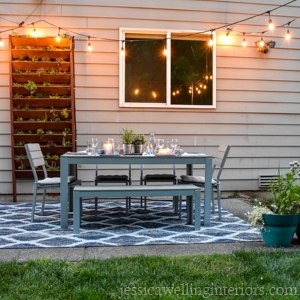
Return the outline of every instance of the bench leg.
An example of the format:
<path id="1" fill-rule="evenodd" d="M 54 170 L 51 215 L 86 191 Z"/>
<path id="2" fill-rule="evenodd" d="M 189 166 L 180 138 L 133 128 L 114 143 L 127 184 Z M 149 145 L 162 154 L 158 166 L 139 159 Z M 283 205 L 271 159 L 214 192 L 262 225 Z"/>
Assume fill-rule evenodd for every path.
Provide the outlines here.
<path id="1" fill-rule="evenodd" d="M 195 230 L 199 231 L 201 226 L 201 205 L 200 200 L 201 202 L 200 194 L 200 190 L 196 190 L 195 193 Z"/>
<path id="2" fill-rule="evenodd" d="M 74 192 L 73 197 L 73 226 L 74 234 L 79 234 L 80 232 L 80 228 L 81 210 L 81 201 L 80 196 L 78 192 Z"/>

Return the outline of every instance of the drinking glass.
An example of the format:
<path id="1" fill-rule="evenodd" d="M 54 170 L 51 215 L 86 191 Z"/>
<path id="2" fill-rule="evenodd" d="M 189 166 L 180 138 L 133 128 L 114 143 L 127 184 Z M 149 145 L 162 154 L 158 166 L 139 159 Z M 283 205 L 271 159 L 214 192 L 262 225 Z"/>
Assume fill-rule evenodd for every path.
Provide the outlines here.
<path id="1" fill-rule="evenodd" d="M 175 152 L 177 150 L 178 144 L 178 139 L 172 139 L 171 142 L 172 151 Z"/>
<path id="2" fill-rule="evenodd" d="M 93 155 L 94 150 L 92 144 L 93 146 L 92 141 L 93 140 L 88 140 L 87 143 L 86 147 L 86 151 L 88 155 Z"/>
<path id="3" fill-rule="evenodd" d="M 156 147 L 157 145 L 157 151 L 159 154 L 159 150 L 163 148 L 164 146 L 164 139 L 158 139 L 157 142 Z"/>
<path id="4" fill-rule="evenodd" d="M 93 154 L 96 154 L 97 150 L 98 143 L 98 139 L 96 138 L 92 138 L 91 141 L 91 145 L 93 149 Z"/>

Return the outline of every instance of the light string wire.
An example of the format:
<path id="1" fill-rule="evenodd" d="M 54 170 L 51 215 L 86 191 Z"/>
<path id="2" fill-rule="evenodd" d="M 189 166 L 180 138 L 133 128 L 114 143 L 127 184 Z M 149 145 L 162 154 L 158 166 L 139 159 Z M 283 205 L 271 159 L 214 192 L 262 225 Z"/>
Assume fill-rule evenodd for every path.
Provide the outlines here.
<path id="1" fill-rule="evenodd" d="M 227 28 L 234 25 L 241 23 L 265 14 L 269 14 L 274 11 L 290 4 L 298 0 L 293 0 L 288 2 L 269 10 L 252 16 L 235 22 L 226 24 L 218 27 L 203 31 L 195 32 L 187 34 L 182 37 L 186 37 L 203 33 L 211 33 L 220 29 Z M 123 43 L 124 40 L 105 38 L 94 36 L 84 34 L 63 28 L 56 25 L 45 20 L 39 20 L 31 23 L 25 24 L 25 26 L 32 25 L 43 22 L 49 25 L 60 29 L 66 32 L 71 33 L 75 35 L 85 37 L 89 39 L 104 41 L 118 41 Z M 0 31 L 0 34 L 5 33 L 3 32 L 13 31 L 22 27 L 23 27 L 25 22 L 34 12 L 41 4 L 43 0 L 41 0 L 39 3 L 30 15 L 16 27 Z M 262 35 L 267 32 L 272 30 L 259 31 L 255 32 L 245 32 L 229 29 L 233 32 L 237 32 L 244 35 L 248 35 L 253 34 Z M 276 26 L 275 29 L 284 27 L 287 25 L 289 26 L 292 22 L 296 21 L 300 16 L 299 16 L 279 26 Z M 157 39 L 148 39 L 152 41 L 157 40 L 163 40 L 165 41 L 172 38 L 159 38 Z M 135 39 L 134 42 L 141 41 L 145 41 L 145 39 Z M 134 40 L 126 40 L 127 43 Z M 0 17 L 4 19 L 6 18 Z M 8 21 L 10 20 L 5 19 Z"/>

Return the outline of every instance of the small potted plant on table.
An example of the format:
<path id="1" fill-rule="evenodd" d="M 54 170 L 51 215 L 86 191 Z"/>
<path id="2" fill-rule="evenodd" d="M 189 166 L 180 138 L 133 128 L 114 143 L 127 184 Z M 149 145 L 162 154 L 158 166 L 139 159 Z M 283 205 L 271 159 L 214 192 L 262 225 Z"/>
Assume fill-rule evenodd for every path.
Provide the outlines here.
<path id="1" fill-rule="evenodd" d="M 295 182 L 299 180 L 299 163 L 296 161 L 290 163 L 291 171 L 283 175 L 279 175 L 277 182 L 271 181 L 269 186 L 272 195 L 272 199 L 258 202 L 253 211 L 249 213 L 249 220 L 252 226 L 259 227 L 264 241 L 267 246 L 276 247 L 289 247 L 300 219 L 300 186 Z"/>
<path id="2" fill-rule="evenodd" d="M 133 138 L 132 143 L 134 146 L 134 153 L 138 154 L 142 154 L 143 150 L 143 145 L 148 141 L 145 138 L 144 134 L 134 134 Z"/>
<path id="3" fill-rule="evenodd" d="M 131 152 L 131 147 L 134 135 L 134 133 L 132 129 L 130 128 L 122 128 L 121 137 L 120 135 L 123 144 L 123 148 L 124 154 L 130 154 Z"/>

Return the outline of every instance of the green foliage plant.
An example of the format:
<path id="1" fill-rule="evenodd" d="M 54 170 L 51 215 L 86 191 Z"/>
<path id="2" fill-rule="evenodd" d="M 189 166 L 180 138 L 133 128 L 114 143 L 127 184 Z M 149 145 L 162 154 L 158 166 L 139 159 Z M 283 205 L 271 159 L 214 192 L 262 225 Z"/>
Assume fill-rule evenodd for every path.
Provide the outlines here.
<path id="1" fill-rule="evenodd" d="M 30 92 L 30 97 L 34 97 L 33 96 L 37 89 L 37 87 L 34 81 L 28 80 L 28 83 L 26 84 L 24 84 L 24 88 Z"/>
<path id="2" fill-rule="evenodd" d="M 49 98 L 54 99 L 59 99 L 60 97 L 61 96 L 56 93 L 55 95 L 49 95 Z"/>
<path id="3" fill-rule="evenodd" d="M 39 77 L 47 72 L 46 71 L 44 68 L 40 68 L 36 70 L 36 72 Z"/>
<path id="4" fill-rule="evenodd" d="M 23 55 L 21 56 L 16 60 L 21 61 L 27 60 L 28 56 L 27 58 L 27 55 Z"/>
<path id="5" fill-rule="evenodd" d="M 53 68 L 52 68 L 48 70 L 48 74 L 53 75 L 54 75 L 58 72 Z"/>
<path id="6" fill-rule="evenodd" d="M 144 135 L 145 134 L 134 134 L 132 142 L 132 144 L 137 145 L 144 145 L 147 141 Z"/>
<path id="7" fill-rule="evenodd" d="M 270 181 L 269 186 L 272 197 L 269 199 L 254 202 L 254 208 L 252 212 L 248 213 L 248 219 L 252 226 L 263 226 L 263 214 L 300 214 L 300 185 L 298 184 L 300 171 L 299 165 L 298 161 L 294 161 L 290 163 L 290 171 L 283 175 L 279 174 L 277 181 Z"/>
<path id="8" fill-rule="evenodd" d="M 41 140 L 44 136 L 44 130 L 41 128 L 37 129 L 37 132 L 36 132 L 39 137 L 40 135 Z"/>
<path id="9" fill-rule="evenodd" d="M 133 140 L 134 134 L 134 133 L 133 129 L 129 128 L 122 128 L 121 137 L 120 135 L 123 144 L 131 144 Z"/>
<path id="10" fill-rule="evenodd" d="M 61 111 L 61 115 L 66 119 L 70 116 L 69 115 L 67 108 L 65 108 Z"/>
<path id="11" fill-rule="evenodd" d="M 42 56 L 41 61 L 45 62 L 49 62 L 50 60 L 50 58 L 48 57 L 43 57 Z"/>

